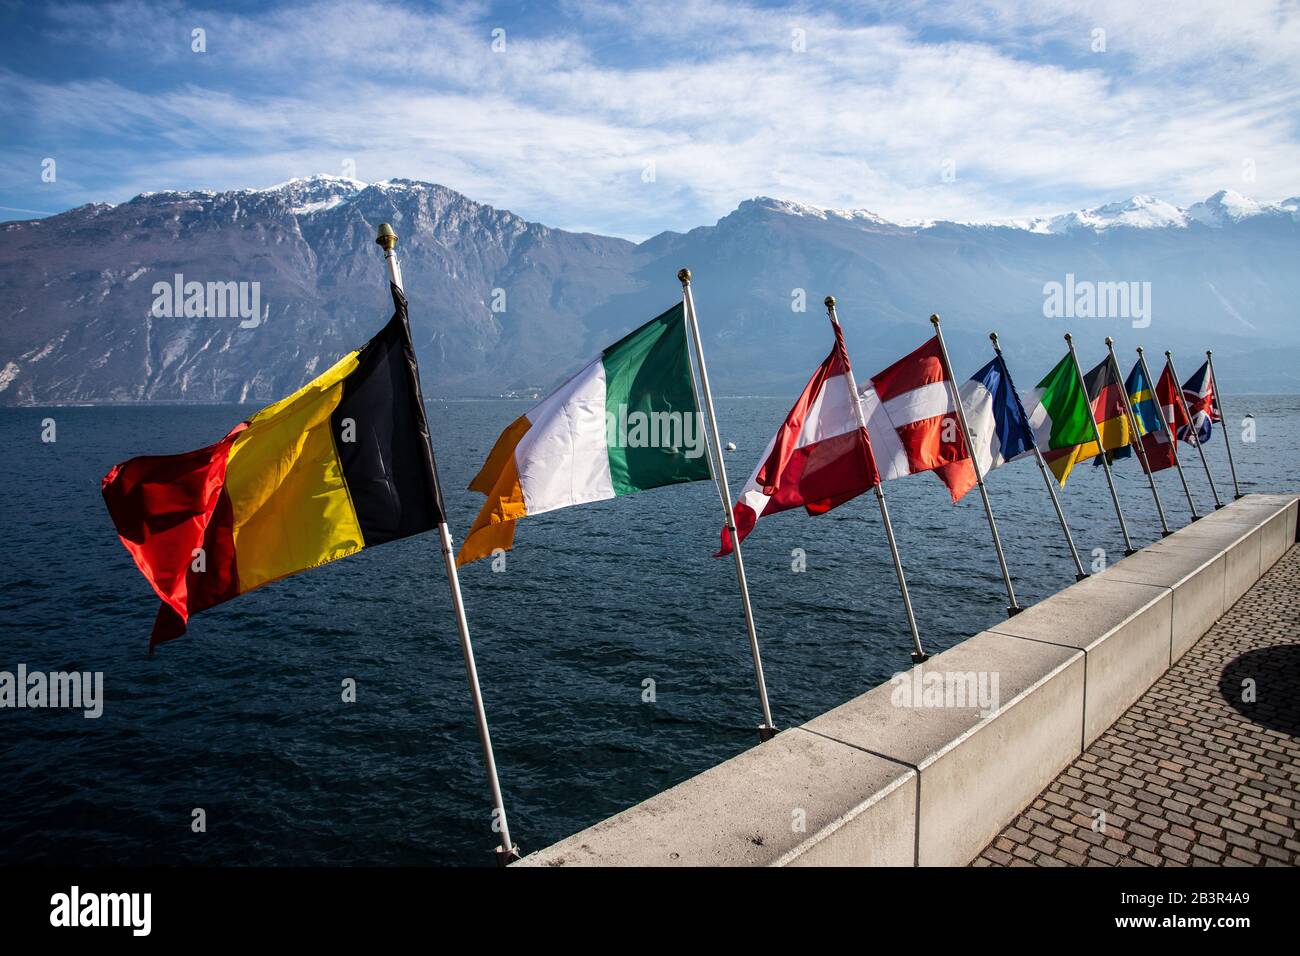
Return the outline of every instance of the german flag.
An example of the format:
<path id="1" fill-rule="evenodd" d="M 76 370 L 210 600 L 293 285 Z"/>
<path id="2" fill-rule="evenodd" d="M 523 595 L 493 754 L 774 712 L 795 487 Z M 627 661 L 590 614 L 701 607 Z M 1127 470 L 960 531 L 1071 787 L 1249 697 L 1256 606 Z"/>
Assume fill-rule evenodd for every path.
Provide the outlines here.
<path id="1" fill-rule="evenodd" d="M 403 292 L 392 285 L 395 313 L 378 335 L 293 394 L 257 412 L 213 445 L 180 455 L 136 457 L 112 468 L 102 481 L 102 492 L 119 537 L 161 600 L 149 648 L 184 634 L 190 615 L 287 576 L 339 559 L 365 548 L 433 529 L 443 521 L 444 510 L 429 436 Z"/>
<path id="2" fill-rule="evenodd" d="M 1124 383 L 1109 356 L 1083 377 L 1093 416 L 1102 439 L 1102 448 L 1108 452 L 1129 445 L 1133 438 L 1124 405 Z M 1075 463 L 1098 456 L 1100 451 L 1094 439 L 1088 442 L 1044 453 L 1044 459 L 1063 487 Z"/>

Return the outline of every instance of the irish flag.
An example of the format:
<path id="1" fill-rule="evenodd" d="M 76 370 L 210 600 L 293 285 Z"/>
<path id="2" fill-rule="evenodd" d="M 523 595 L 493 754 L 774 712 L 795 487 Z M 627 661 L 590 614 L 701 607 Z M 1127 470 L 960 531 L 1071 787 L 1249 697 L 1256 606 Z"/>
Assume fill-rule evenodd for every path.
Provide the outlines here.
<path id="1" fill-rule="evenodd" d="M 460 566 L 512 547 L 516 520 L 565 507 L 613 498 L 665 485 L 711 478 L 703 425 L 693 386 L 684 308 L 680 303 L 613 344 L 504 430 L 469 488 L 488 496 L 457 555 Z"/>

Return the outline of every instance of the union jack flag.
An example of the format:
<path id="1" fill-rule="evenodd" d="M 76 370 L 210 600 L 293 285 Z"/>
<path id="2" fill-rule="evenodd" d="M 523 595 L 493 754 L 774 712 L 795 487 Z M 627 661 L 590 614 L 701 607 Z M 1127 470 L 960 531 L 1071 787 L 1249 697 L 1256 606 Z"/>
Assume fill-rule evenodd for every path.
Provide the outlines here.
<path id="1" fill-rule="evenodd" d="M 1213 379 L 1207 360 L 1182 386 L 1183 396 L 1192 422 L 1179 430 L 1179 438 L 1190 444 L 1204 444 L 1209 441 L 1212 433 L 1212 424 L 1222 420 L 1218 412 Z"/>

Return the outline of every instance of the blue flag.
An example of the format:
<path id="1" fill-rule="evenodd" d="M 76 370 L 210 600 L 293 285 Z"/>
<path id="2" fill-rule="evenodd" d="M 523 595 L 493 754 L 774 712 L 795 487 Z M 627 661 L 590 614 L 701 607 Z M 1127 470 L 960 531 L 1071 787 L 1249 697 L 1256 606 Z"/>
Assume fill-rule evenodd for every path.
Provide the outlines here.
<path id="1" fill-rule="evenodd" d="M 1033 431 L 1005 364 L 1000 356 L 996 356 L 962 385 L 960 392 L 970 432 L 972 451 L 983 474 L 1031 451 L 1035 444 Z"/>

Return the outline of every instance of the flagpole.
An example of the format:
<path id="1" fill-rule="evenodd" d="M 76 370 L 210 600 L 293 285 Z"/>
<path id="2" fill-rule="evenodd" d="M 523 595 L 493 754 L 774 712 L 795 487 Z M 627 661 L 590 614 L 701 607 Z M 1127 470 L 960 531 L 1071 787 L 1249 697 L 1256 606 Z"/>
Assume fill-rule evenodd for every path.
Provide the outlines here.
<path id="1" fill-rule="evenodd" d="M 1093 399 L 1088 392 L 1087 385 L 1073 343 L 1071 334 L 1067 332 L 1064 336 L 1088 407 L 1088 415 L 1101 460 L 1106 479 L 1119 522 L 1125 546 L 1125 557 L 1134 554 L 1135 550 L 1132 545 L 1103 444 L 1092 403 Z"/>
<path id="2" fill-rule="evenodd" d="M 450 588 L 452 604 L 458 627 L 459 637 L 494 809 L 494 820 L 499 831 L 500 847 L 496 848 L 497 862 L 502 867 L 520 858 L 518 849 L 511 840 L 490 737 L 467 620 L 462 597 L 451 537 L 444 515 L 440 515 L 439 532 L 442 554 Z M 390 224 L 384 223 L 379 226 L 376 243 L 383 248 L 390 279 L 400 292 L 404 290 L 400 267 L 395 252 L 397 237 Z"/>
<path id="3" fill-rule="evenodd" d="M 1002 545 L 981 469 L 978 462 L 970 436 L 963 405 L 949 358 L 938 315 L 933 313 L 929 319 L 935 330 L 940 347 L 941 357 L 949 387 L 950 394 L 954 402 L 957 420 L 977 482 L 993 541 L 999 565 L 1009 600 L 1007 611 L 1008 616 L 1013 616 L 1023 610 L 1018 604 L 1004 555 Z"/>
<path id="4" fill-rule="evenodd" d="M 1210 485 L 1215 502 L 1215 509 L 1219 511 L 1223 506 L 1207 462 L 1199 435 L 1186 404 L 1180 379 L 1173 363 L 1171 351 L 1166 350 L 1165 355 L 1170 373 L 1174 377 L 1178 400 L 1182 406 L 1184 415 L 1188 420 L 1187 426 L 1192 442 L 1197 449 Z"/>
<path id="5" fill-rule="evenodd" d="M 1217 380 L 1217 376 L 1214 370 L 1211 350 L 1206 350 L 1208 368 L 1212 382 L 1212 396 L 1214 404 L 1218 411 L 1223 428 L 1232 478 L 1234 486 L 1234 499 L 1239 499 L 1243 497 L 1240 490 L 1227 427 L 1227 417 L 1220 400 L 1220 391 Z"/>
<path id="6" fill-rule="evenodd" d="M 1151 388 L 1160 421 L 1166 432 L 1170 437 L 1171 447 L 1171 453 L 1187 498 L 1193 521 L 1200 520 L 1182 465 L 1177 446 L 1177 437 L 1170 425 L 1167 417 L 1164 412 L 1163 403 L 1159 394 L 1159 382 L 1153 382 L 1148 366 L 1145 361 L 1143 348 L 1139 346 L 1136 350 L 1144 378 Z M 1181 389 L 1180 383 L 1175 383 L 1176 388 Z"/>
<path id="7" fill-rule="evenodd" d="M 703 395 L 703 404 L 707 410 L 717 467 L 714 477 L 725 511 L 725 520 L 730 536 L 738 584 L 741 595 L 754 668 L 756 684 L 761 704 L 763 723 L 758 729 L 760 742 L 770 740 L 777 732 L 772 719 L 742 554 L 740 536 L 735 526 L 732 499 L 725 470 L 722 445 L 710 388 L 690 283 L 691 274 L 689 269 L 683 268 L 676 274 L 682 286 L 684 307 L 696 357 L 699 385 Z"/>
<path id="8" fill-rule="evenodd" d="M 1156 506 L 1162 529 L 1162 538 L 1172 534 L 1167 522 L 1162 503 L 1145 451 L 1142 440 L 1142 433 L 1128 397 L 1126 380 L 1119 367 L 1115 356 L 1112 337 L 1107 336 L 1105 340 L 1112 369 L 1119 383 L 1126 415 L 1129 422 L 1133 438 L 1130 443 L 1134 448 L 1146 473 Z"/>
<path id="9" fill-rule="evenodd" d="M 1076 566 L 1076 580 L 1081 581 L 1088 576 L 1080 559 L 1075 541 L 1069 528 L 1047 467 L 1035 440 L 1032 445 L 1034 456 L 1050 496 L 1058 520 L 1069 547 L 1071 556 Z M 996 355 L 1002 362 L 1005 370 L 1006 364 L 999 343 L 999 338 L 997 332 L 991 332 L 989 336 Z"/>
<path id="10" fill-rule="evenodd" d="M 874 489 L 891 553 L 902 598 L 914 646 L 912 657 L 914 663 L 919 664 L 929 659 L 923 649 L 900 556 L 882 488 L 883 483 L 878 477 Z M 847 382 L 854 400 L 854 407 L 859 426 L 865 432 L 867 428 L 865 416 L 861 406 L 861 398 L 851 367 L 846 369 Z M 843 333 L 835 310 L 836 300 L 828 295 L 824 301 L 832 325 Z"/>

